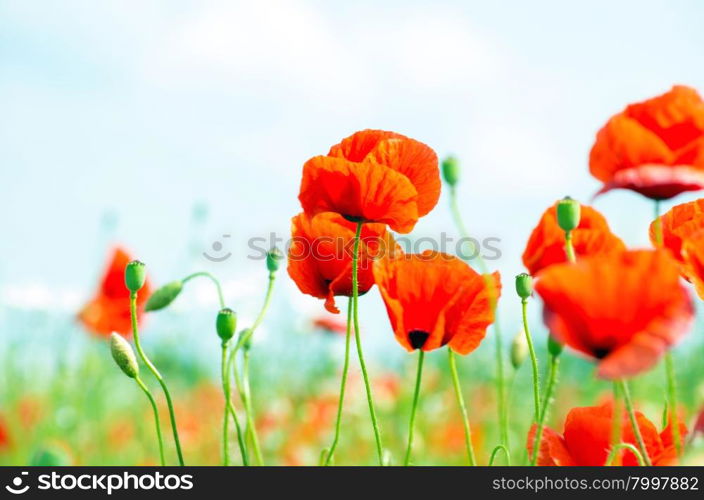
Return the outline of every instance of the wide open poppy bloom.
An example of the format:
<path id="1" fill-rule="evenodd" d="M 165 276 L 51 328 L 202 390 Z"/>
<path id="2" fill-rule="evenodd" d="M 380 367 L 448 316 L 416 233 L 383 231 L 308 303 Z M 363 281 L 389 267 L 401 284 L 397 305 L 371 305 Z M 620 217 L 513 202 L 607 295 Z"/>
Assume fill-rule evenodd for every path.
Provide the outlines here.
<path id="1" fill-rule="evenodd" d="M 329 312 L 340 313 L 335 304 L 334 296 L 339 295 L 352 296 L 352 264 L 353 246 L 356 224 L 335 213 L 326 212 L 310 217 L 303 212 L 292 219 L 292 238 L 288 253 L 288 273 L 302 292 L 325 300 L 325 307 Z M 360 238 L 358 273 L 358 286 L 359 294 L 364 294 L 375 284 L 372 272 L 372 261 L 377 258 L 384 258 L 398 250 L 392 236 L 383 224 L 364 224 Z"/>
<path id="2" fill-rule="evenodd" d="M 388 224 L 392 229 L 401 233 L 407 233 L 412 230 L 419 217 L 426 215 L 436 204 L 439 198 L 441 186 L 437 156 L 431 148 L 420 142 L 392 132 L 376 130 L 364 130 L 354 134 L 331 148 L 327 156 L 316 156 L 305 162 L 299 198 L 304 211 L 310 216 L 323 212 L 334 212 L 354 221 L 372 222 Z"/>
<path id="3" fill-rule="evenodd" d="M 599 406 L 574 408 L 567 414 L 562 435 L 551 429 L 544 426 L 536 465 L 545 466 L 605 466 L 612 447 L 613 415 L 613 402 L 609 401 Z M 636 411 L 636 420 L 645 444 L 648 455 L 653 465 L 659 466 L 674 465 L 677 459 L 676 449 L 673 443 L 672 430 L 670 424 L 659 434 L 654 424 L 641 413 Z M 621 442 L 631 444 L 639 449 L 627 414 L 624 410 L 621 415 Z M 639 466 L 635 453 L 628 450 L 622 450 L 612 465 Z M 527 444 L 528 451 L 532 455 L 536 428 L 534 424 L 529 433 Z M 680 436 L 686 435 L 688 429 L 680 423 Z"/>
<path id="4" fill-rule="evenodd" d="M 683 192 L 704 189 L 704 102 L 694 89 L 684 86 L 674 86 L 670 91 L 660 96 L 639 103 L 628 105 L 624 111 L 612 117 L 598 133 L 590 154 L 590 173 L 605 183 L 600 193 L 619 188 L 630 189 L 652 199 L 669 199 Z"/>
<path id="5" fill-rule="evenodd" d="M 131 325 L 129 300 L 130 292 L 126 287 L 124 275 L 127 264 L 134 259 L 123 249 L 118 247 L 113 250 L 95 296 L 83 307 L 78 316 L 79 321 L 91 332 L 108 337 L 113 331 L 125 336 L 131 335 Z M 138 317 L 140 318 L 143 311 L 143 305 L 146 301 L 150 293 L 150 287 L 148 281 L 138 294 L 137 303 Z"/>
<path id="6" fill-rule="evenodd" d="M 635 375 L 652 367 L 666 350 L 676 342 L 689 328 L 693 319 L 693 304 L 686 289 L 680 281 L 677 263 L 666 250 L 641 250 L 620 252 L 602 256 L 583 259 L 574 264 L 556 264 L 539 273 L 535 289 L 544 302 L 544 320 L 551 333 L 561 342 L 596 360 L 598 364 L 598 375 L 603 378 L 612 379 Z"/>
<path id="7" fill-rule="evenodd" d="M 490 300 L 492 293 L 497 300 L 500 293 L 500 277 L 498 272 L 487 277 L 477 273 L 468 265 L 456 257 L 428 250 L 420 254 L 404 255 L 399 258 L 379 261 L 374 264 L 374 276 L 385 303 L 395 336 L 398 342 L 409 351 L 416 349 L 428 351 L 447 345 L 458 354 L 467 354 L 475 349 L 484 337 L 488 326 L 495 320 Z"/>
<path id="8" fill-rule="evenodd" d="M 532 231 L 522 257 L 524 265 L 532 275 L 546 267 L 554 264 L 567 262 L 567 256 L 565 250 L 565 235 L 563 230 L 558 226 L 556 205 L 553 205 L 544 212 L 538 224 Z M 581 205 L 581 214 L 579 226 L 571 232 L 573 246 L 577 257 L 585 257 L 618 251 L 625 250 L 625 246 L 621 240 L 611 232 L 605 217 L 590 206 Z"/>

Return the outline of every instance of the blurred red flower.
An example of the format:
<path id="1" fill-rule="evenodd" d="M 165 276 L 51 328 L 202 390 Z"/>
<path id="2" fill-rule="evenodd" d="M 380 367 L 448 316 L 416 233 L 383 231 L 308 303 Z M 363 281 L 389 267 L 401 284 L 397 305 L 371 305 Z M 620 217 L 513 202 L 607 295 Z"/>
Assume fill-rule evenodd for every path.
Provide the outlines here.
<path id="1" fill-rule="evenodd" d="M 325 316 L 321 316 L 313 320 L 313 328 L 322 330 L 329 333 L 346 334 L 346 323 L 338 320 L 333 317 Z"/>
<path id="2" fill-rule="evenodd" d="M 302 213 L 292 218 L 292 238 L 288 253 L 288 273 L 303 293 L 325 300 L 325 308 L 332 313 L 340 313 L 335 304 L 334 295 L 352 296 L 352 262 L 353 246 L 356 224 L 335 213 L 325 212 L 312 217 Z M 372 272 L 372 261 L 377 258 L 384 258 L 397 250 L 394 239 L 383 224 L 364 224 L 361 232 L 358 271 L 358 288 L 360 294 L 366 293 L 374 284 L 374 278 Z"/>
<path id="3" fill-rule="evenodd" d="M 131 334 L 131 325 L 129 305 L 130 291 L 125 287 L 124 277 L 125 267 L 133 259 L 123 248 L 117 247 L 113 249 L 95 295 L 83 308 L 78 315 L 79 320 L 87 330 L 99 335 L 108 336 L 114 331 L 128 338 Z M 146 301 L 150 293 L 150 285 L 147 281 L 137 297 L 138 314 L 140 318 L 143 312 L 143 305 Z"/>
<path id="4" fill-rule="evenodd" d="M 532 231 L 522 257 L 525 266 L 530 274 L 534 275 L 546 267 L 554 264 L 568 262 L 565 250 L 565 235 L 563 230 L 558 226 L 556 205 L 552 205 L 543 214 L 538 224 Z M 625 250 L 625 246 L 621 240 L 611 232 L 607 222 L 603 215 L 588 205 L 581 205 L 581 216 L 579 226 L 571 232 L 573 246 L 577 257 L 584 257 Z"/>
<path id="5" fill-rule="evenodd" d="M 409 351 L 416 349 L 428 351 L 447 345 L 459 354 L 467 354 L 475 349 L 484 337 L 488 326 L 495 320 L 490 301 L 492 292 L 498 298 L 501 286 L 499 273 L 494 273 L 488 278 L 475 272 L 470 266 L 456 257 L 428 250 L 420 254 L 404 255 L 395 259 L 387 259 L 376 262 L 374 266 L 374 276 L 385 303 L 395 336 L 398 342 Z"/>
<path id="6" fill-rule="evenodd" d="M 561 342 L 597 360 L 599 377 L 612 379 L 635 375 L 652 367 L 666 350 L 676 342 L 691 326 L 694 311 L 692 302 L 686 289 L 680 281 L 677 263 L 666 250 L 642 250 L 622 252 L 579 260 L 576 264 L 556 264 L 539 273 L 535 289 L 544 301 L 544 320 L 551 333 Z"/>
<path id="7" fill-rule="evenodd" d="M 592 175 L 604 183 L 600 193 L 619 188 L 630 189 L 652 199 L 669 199 L 683 192 L 704 189 L 704 103 L 696 90 L 685 86 L 674 86 L 671 90 L 660 96 L 627 106 L 624 111 L 613 116 L 598 133 L 590 154 L 590 170 Z"/>
<path id="8" fill-rule="evenodd" d="M 9 427 L 4 417 L 0 416 L 0 452 L 4 451 L 10 447 L 12 443 L 10 435 Z"/>
<path id="9" fill-rule="evenodd" d="M 609 401 L 599 406 L 573 408 L 567 415 L 564 425 L 564 430 L 561 434 L 547 427 L 543 428 L 537 464 L 541 466 L 605 466 L 612 447 L 613 415 L 613 402 Z M 654 424 L 641 413 L 636 411 L 636 420 L 651 461 L 656 466 L 675 465 L 677 458 L 676 450 L 673 442 L 671 425 L 667 427 L 659 434 Z M 621 415 L 621 442 L 629 443 L 638 448 L 628 414 L 624 411 Z M 612 465 L 637 466 L 638 462 L 635 454 L 628 450 L 622 450 Z M 536 429 L 535 423 L 529 433 L 527 443 L 528 452 L 532 455 Z M 686 435 L 688 429 L 680 423 L 680 432 L 682 436 Z"/>
<path id="10" fill-rule="evenodd" d="M 299 198 L 304 211 L 311 216 L 324 212 L 335 212 L 353 221 L 384 223 L 400 233 L 407 233 L 412 230 L 419 217 L 427 214 L 438 202 L 441 188 L 437 155 L 431 148 L 420 142 L 396 133 L 378 130 L 364 130 L 354 134 L 331 148 L 327 156 L 316 156 L 305 162 Z"/>

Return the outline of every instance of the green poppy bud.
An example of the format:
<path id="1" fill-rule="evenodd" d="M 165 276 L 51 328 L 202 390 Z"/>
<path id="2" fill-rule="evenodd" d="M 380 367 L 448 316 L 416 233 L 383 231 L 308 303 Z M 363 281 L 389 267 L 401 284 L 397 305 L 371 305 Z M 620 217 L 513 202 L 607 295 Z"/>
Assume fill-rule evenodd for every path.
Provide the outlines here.
<path id="1" fill-rule="evenodd" d="M 219 311 L 216 321 L 216 330 L 218 335 L 224 343 L 229 341 L 235 333 L 237 321 L 236 313 L 227 307 Z"/>
<path id="2" fill-rule="evenodd" d="M 110 346 L 112 356 L 119 368 L 130 378 L 136 378 L 139 373 L 139 368 L 136 357 L 129 342 L 120 335 L 114 332 L 110 336 Z"/>
<path id="3" fill-rule="evenodd" d="M 564 345 L 557 340 L 551 335 L 548 335 L 548 351 L 550 355 L 556 357 L 560 355 L 564 349 Z"/>
<path id="4" fill-rule="evenodd" d="M 527 356 L 529 351 L 526 337 L 524 331 L 520 331 L 514 338 L 511 345 L 510 355 L 511 363 L 515 371 L 518 370 L 523 363 Z"/>
<path id="5" fill-rule="evenodd" d="M 275 272 L 279 269 L 280 263 L 283 258 L 283 255 L 279 249 L 274 247 L 267 253 L 266 260 L 267 268 L 271 273 Z"/>
<path id="6" fill-rule="evenodd" d="M 579 202 L 573 199 L 568 196 L 563 199 L 558 201 L 556 206 L 558 224 L 563 231 L 569 232 L 579 227 L 581 206 Z"/>
<path id="7" fill-rule="evenodd" d="M 127 288 L 133 293 L 139 291 L 144 285 L 146 278 L 146 268 L 145 264 L 137 260 L 134 260 L 127 264 L 125 271 L 125 283 Z"/>
<path id="8" fill-rule="evenodd" d="M 180 293 L 183 287 L 183 282 L 179 280 L 168 283 L 158 289 L 150 296 L 145 305 L 145 311 L 149 312 L 152 311 L 156 311 L 165 308 L 172 303 Z"/>
<path id="9" fill-rule="evenodd" d="M 533 290 L 532 281 L 532 276 L 526 273 L 522 273 L 516 276 L 515 283 L 516 291 L 519 297 L 524 300 L 529 298 L 531 295 Z"/>
<path id="10" fill-rule="evenodd" d="M 442 175 L 444 180 L 448 185 L 452 187 L 456 185 L 459 181 L 460 169 L 459 160 L 453 156 L 449 156 L 442 161 Z"/>

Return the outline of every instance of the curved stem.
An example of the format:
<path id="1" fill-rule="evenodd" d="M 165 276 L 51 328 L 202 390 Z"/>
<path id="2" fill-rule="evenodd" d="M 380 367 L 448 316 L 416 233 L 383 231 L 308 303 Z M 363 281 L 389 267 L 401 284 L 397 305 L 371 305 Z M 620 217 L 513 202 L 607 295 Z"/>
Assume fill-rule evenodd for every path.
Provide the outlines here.
<path id="1" fill-rule="evenodd" d="M 163 378 L 160 373 L 146 355 L 141 346 L 138 329 L 137 316 L 137 292 L 131 292 L 130 297 L 130 311 L 132 328 L 135 344 L 138 354 L 144 363 L 155 377 L 161 386 L 166 398 L 172 430 L 178 456 L 179 464 L 183 466 L 184 462 L 177 428 L 175 414 L 171 397 L 168 389 Z"/>
<path id="2" fill-rule="evenodd" d="M 419 398 L 423 364 L 425 354 L 423 350 L 419 350 L 418 364 L 415 385 L 413 400 L 410 418 L 408 439 L 404 463 L 405 467 L 410 464 L 410 460 L 414 435 L 415 421 Z"/>
<path id="3" fill-rule="evenodd" d="M 640 466 L 645 466 L 645 462 L 643 456 L 636 447 L 629 443 L 618 443 L 613 446 L 605 464 L 607 466 L 611 466 L 613 462 L 617 457 L 618 452 L 623 449 L 626 449 L 630 451 L 635 455 Z"/>
<path id="4" fill-rule="evenodd" d="M 507 464 L 510 466 L 511 461 L 509 449 L 505 446 L 500 444 L 495 447 L 492 452 L 490 457 L 489 466 L 493 466 L 496 456 L 499 451 L 504 451 L 505 454 L 507 459 Z"/>
<path id="5" fill-rule="evenodd" d="M 252 402 L 249 379 L 249 368 L 250 352 L 248 348 L 246 348 L 243 355 L 243 372 L 242 383 L 243 391 L 242 395 L 246 414 L 246 433 L 252 444 L 257 465 L 263 465 L 263 459 L 256 430 L 254 416 L 254 411 L 252 406 Z"/>
<path id="6" fill-rule="evenodd" d="M 346 334 L 344 359 L 342 373 L 335 428 L 333 441 L 327 452 L 323 465 L 330 465 L 332 459 L 339 440 L 341 427 L 341 419 L 343 408 L 349 364 L 349 359 L 351 339 L 351 329 L 352 299 L 348 299 L 347 323 Z"/>
<path id="7" fill-rule="evenodd" d="M 527 299 L 521 299 L 522 311 L 522 318 L 524 331 L 529 350 L 531 362 L 533 381 L 534 411 L 534 417 L 536 424 L 540 419 L 540 397 L 538 363 L 527 318 Z"/>
<path id="8" fill-rule="evenodd" d="M 372 395 L 371 386 L 362 348 L 359 324 L 358 305 L 358 265 L 359 245 L 363 222 L 358 222 L 354 239 L 354 244 L 352 260 L 352 281 L 353 319 L 355 335 L 355 342 L 366 393 L 369 410 L 375 439 L 376 449 L 380 466 L 384 465 L 383 451 L 379 427 Z"/>
<path id="9" fill-rule="evenodd" d="M 542 405 L 539 419 L 537 423 L 536 433 L 533 446 L 534 453 L 531 461 L 531 465 L 536 465 L 543 431 L 549 408 L 553 389 L 556 382 L 556 377 L 559 364 L 559 360 L 558 356 L 551 356 L 547 385 L 544 392 Z"/>
<path id="10" fill-rule="evenodd" d="M 501 441 L 504 446 L 508 446 L 508 415 L 506 401 L 506 390 L 504 372 L 503 343 L 498 315 L 496 314 L 498 297 L 496 293 L 490 293 L 489 297 L 490 301 L 490 308 L 494 316 L 495 349 L 497 380 L 497 410 L 500 429 Z M 469 233 L 461 215 L 457 201 L 457 195 L 455 185 L 450 188 L 450 207 L 452 215 L 461 237 L 470 241 Z M 479 249 L 475 247 L 474 251 L 478 269 L 485 277 L 487 287 L 495 292 L 493 284 L 488 274 L 488 269 Z"/>
<path id="11" fill-rule="evenodd" d="M 160 459 L 161 466 L 165 466 L 164 448 L 162 435 L 161 431 L 159 415 L 157 406 L 152 394 L 147 387 L 139 377 L 135 377 L 135 381 L 145 394 L 149 400 L 153 410 L 154 414 L 155 424 L 159 447 Z"/>
<path id="12" fill-rule="evenodd" d="M 249 464 L 249 459 L 242 429 L 240 424 L 238 415 L 230 396 L 227 400 L 227 404 L 226 408 L 229 412 L 235 424 L 238 441 L 243 465 L 248 466 Z M 231 355 L 226 364 L 226 372 L 222 374 L 223 378 L 229 388 L 229 376 L 230 360 L 232 357 Z"/>
<path id="13" fill-rule="evenodd" d="M 217 290 L 220 307 L 220 309 L 225 308 L 225 304 L 224 297 L 220 283 L 218 279 L 209 272 L 202 271 L 200 272 L 192 273 L 183 279 L 181 283 L 185 283 L 197 277 L 205 277 L 210 279 L 215 285 Z"/>
<path id="14" fill-rule="evenodd" d="M 450 371 L 452 376 L 453 384 L 457 400 L 460 410 L 463 422 L 465 438 L 465 442 L 468 458 L 469 466 L 476 466 L 476 460 L 471 437 L 471 430 L 466 407 L 465 402 L 463 397 L 456 365 L 456 357 L 454 351 L 450 348 L 448 348 L 449 361 Z"/>
<path id="15" fill-rule="evenodd" d="M 649 466 L 652 466 L 639 426 L 638 426 L 636 417 L 628 386 L 625 380 L 621 379 L 618 383 L 621 391 L 634 435 L 645 464 Z"/>

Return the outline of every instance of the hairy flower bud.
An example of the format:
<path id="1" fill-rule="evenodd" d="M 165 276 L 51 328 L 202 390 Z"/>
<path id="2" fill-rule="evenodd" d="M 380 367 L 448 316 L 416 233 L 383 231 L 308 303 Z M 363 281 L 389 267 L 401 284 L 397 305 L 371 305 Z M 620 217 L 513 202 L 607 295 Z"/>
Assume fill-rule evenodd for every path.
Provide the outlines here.
<path id="1" fill-rule="evenodd" d="M 523 363 L 527 356 L 529 351 L 527 342 L 524 331 L 521 330 L 514 338 L 511 345 L 510 355 L 511 363 L 515 371 L 518 370 Z"/>
<path id="2" fill-rule="evenodd" d="M 130 378 L 136 378 L 139 373 L 139 368 L 136 357 L 129 342 L 117 333 L 113 332 L 110 338 L 110 346 L 112 356 L 119 368 Z"/>
<path id="3" fill-rule="evenodd" d="M 442 174 L 443 178 L 448 185 L 452 187 L 458 183 L 460 174 L 460 168 L 459 161 L 456 157 L 452 156 L 447 156 L 442 162 Z"/>
<path id="4" fill-rule="evenodd" d="M 156 311 L 165 308 L 173 302 L 180 293 L 183 287 L 183 281 L 177 280 L 166 284 L 159 288 L 150 296 L 145 305 L 145 311 Z"/>

